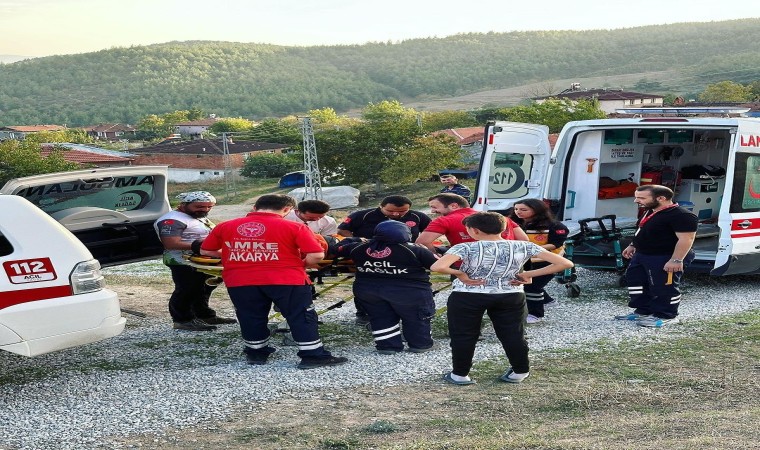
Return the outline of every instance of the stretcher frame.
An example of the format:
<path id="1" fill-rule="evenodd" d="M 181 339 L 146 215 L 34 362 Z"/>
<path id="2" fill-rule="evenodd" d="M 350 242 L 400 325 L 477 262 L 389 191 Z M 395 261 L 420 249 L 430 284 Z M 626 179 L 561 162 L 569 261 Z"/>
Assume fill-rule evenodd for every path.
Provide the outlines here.
<path id="1" fill-rule="evenodd" d="M 619 285 L 624 287 L 624 274 L 629 262 L 622 257 L 623 241 L 632 239 L 633 229 L 624 229 L 617 226 L 616 221 L 616 215 L 606 215 L 601 217 L 579 220 L 580 232 L 565 241 L 565 252 L 564 257 L 573 262 L 575 266 L 558 273 L 555 277 L 559 283 L 565 285 L 568 297 L 578 297 L 582 291 L 577 282 L 576 268 L 581 267 L 590 269 L 613 270 L 619 274 Z M 598 228 L 592 228 L 591 224 L 596 224 Z M 583 263 L 578 260 L 589 261 L 588 263 Z"/>

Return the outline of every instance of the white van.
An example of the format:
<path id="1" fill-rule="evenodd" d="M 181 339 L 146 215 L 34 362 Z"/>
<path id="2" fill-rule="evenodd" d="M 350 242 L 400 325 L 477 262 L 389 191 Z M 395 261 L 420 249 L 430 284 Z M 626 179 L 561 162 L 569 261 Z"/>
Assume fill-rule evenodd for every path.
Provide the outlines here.
<path id="1" fill-rule="evenodd" d="M 96 341 L 117 335 L 124 329 L 125 321 L 121 314 L 116 293 L 105 288 L 100 267 L 159 257 L 163 249 L 153 229 L 153 222 L 170 208 L 166 192 L 167 168 L 146 166 L 86 170 L 42 175 L 11 180 L 0 191 L 0 202 L 0 253 L 0 349 L 27 356 L 32 356 Z"/>
<path id="2" fill-rule="evenodd" d="M 760 273 L 760 119 L 721 117 L 694 117 L 695 113 L 729 114 L 737 111 L 704 108 L 699 111 L 680 108 L 645 110 L 659 115 L 570 122 L 563 128 L 552 151 L 547 126 L 497 121 L 487 124 L 473 206 L 477 210 L 507 211 L 517 199 L 540 198 L 549 203 L 557 218 L 574 230 L 578 230 L 578 221 L 610 215 L 617 216 L 617 225 L 624 229 L 634 228 L 639 212 L 630 188 L 632 184 L 663 184 L 675 189 L 675 201 L 693 210 L 701 221 L 694 247 L 696 258 L 688 271 L 709 273 L 713 275 Z M 643 114 L 644 110 L 620 110 L 632 114 Z"/>

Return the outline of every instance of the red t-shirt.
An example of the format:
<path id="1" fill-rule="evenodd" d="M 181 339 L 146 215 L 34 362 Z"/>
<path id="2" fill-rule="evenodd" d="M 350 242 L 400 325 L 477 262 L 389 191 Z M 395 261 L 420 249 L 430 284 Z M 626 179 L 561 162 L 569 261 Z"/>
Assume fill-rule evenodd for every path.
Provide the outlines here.
<path id="1" fill-rule="evenodd" d="M 201 248 L 205 250 L 222 250 L 222 276 L 226 285 L 230 287 L 253 285 L 302 285 L 311 283 L 305 269 L 301 254 L 324 252 L 310 228 L 302 223 L 287 221 L 277 214 L 266 212 L 251 212 L 245 217 L 220 223 L 215 227 L 204 241 Z"/>
<path id="2" fill-rule="evenodd" d="M 444 216 L 440 216 L 435 219 L 426 227 L 424 231 L 445 235 L 447 239 L 452 246 L 460 243 L 475 241 L 467 232 L 465 226 L 461 223 L 464 218 L 477 212 L 471 208 L 459 208 Z M 502 238 L 510 240 L 514 239 L 514 228 L 518 226 L 515 222 L 506 217 L 507 225 L 505 230 L 502 234 Z"/>

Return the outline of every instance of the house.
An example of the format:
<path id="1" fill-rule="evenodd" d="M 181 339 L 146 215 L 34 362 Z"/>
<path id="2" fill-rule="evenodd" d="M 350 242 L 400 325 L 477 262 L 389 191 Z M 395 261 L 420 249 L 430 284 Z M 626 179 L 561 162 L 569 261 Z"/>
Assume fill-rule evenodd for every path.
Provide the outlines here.
<path id="1" fill-rule="evenodd" d="M 471 127 L 451 129 L 447 129 L 434 132 L 433 135 L 445 134 L 454 138 L 459 146 L 466 152 L 466 156 L 462 162 L 468 165 L 476 165 L 479 161 L 483 145 L 483 139 L 484 127 Z"/>
<path id="2" fill-rule="evenodd" d="M 129 157 L 106 154 L 102 154 L 83 150 L 77 150 L 66 148 L 62 148 L 62 155 L 64 159 L 69 162 L 73 162 L 81 165 L 86 168 L 118 167 L 123 166 L 131 166 L 134 159 Z M 58 144 L 42 144 L 40 152 L 43 157 L 47 157 L 54 151 L 55 147 L 61 148 L 64 145 Z"/>
<path id="3" fill-rule="evenodd" d="M 26 135 L 39 132 L 48 131 L 64 131 L 68 128 L 64 126 L 56 125 L 34 125 L 32 126 L 6 126 L 0 127 L 0 140 L 14 139 L 23 140 Z"/>
<path id="4" fill-rule="evenodd" d="M 596 99 L 599 103 L 599 108 L 607 114 L 613 114 L 618 108 L 645 107 L 659 107 L 663 106 L 664 97 L 660 95 L 631 92 L 620 89 L 582 89 L 579 83 L 572 83 L 571 87 L 557 94 L 549 96 L 532 98 L 536 103 L 540 104 L 551 98 L 560 99 L 578 100 L 585 99 Z"/>
<path id="5" fill-rule="evenodd" d="M 164 165 L 169 166 L 169 181 L 178 182 L 191 182 L 223 177 L 225 168 L 224 144 L 218 139 L 198 139 L 189 141 L 172 142 L 129 150 L 136 155 L 133 165 Z M 288 149 L 287 145 L 276 143 L 257 142 L 237 140 L 233 142 L 230 138 L 227 143 L 227 147 L 229 154 L 229 165 L 232 170 L 239 171 L 244 165 L 246 159 L 251 156 L 266 153 L 282 153 Z"/>
<path id="6" fill-rule="evenodd" d="M 211 117 L 204 119 L 179 123 L 175 124 L 175 128 L 176 132 L 183 136 L 187 136 L 192 139 L 202 138 L 204 134 L 208 132 L 208 129 L 219 120 L 213 115 Z"/>
<path id="7" fill-rule="evenodd" d="M 115 123 L 100 123 L 100 124 L 83 128 L 88 135 L 98 140 L 106 140 L 110 141 L 127 138 L 133 138 L 136 134 L 136 129 L 130 125 Z"/>

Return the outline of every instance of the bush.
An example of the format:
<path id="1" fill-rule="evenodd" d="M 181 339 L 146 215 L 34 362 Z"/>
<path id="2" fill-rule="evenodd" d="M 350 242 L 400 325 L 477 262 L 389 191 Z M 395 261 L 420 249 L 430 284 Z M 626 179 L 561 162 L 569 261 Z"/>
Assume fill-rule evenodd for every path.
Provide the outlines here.
<path id="1" fill-rule="evenodd" d="M 289 172 L 295 171 L 303 168 L 303 160 L 301 154 L 263 154 L 252 156 L 246 159 L 244 166 L 241 170 L 240 175 L 251 178 L 275 178 L 280 177 Z"/>

